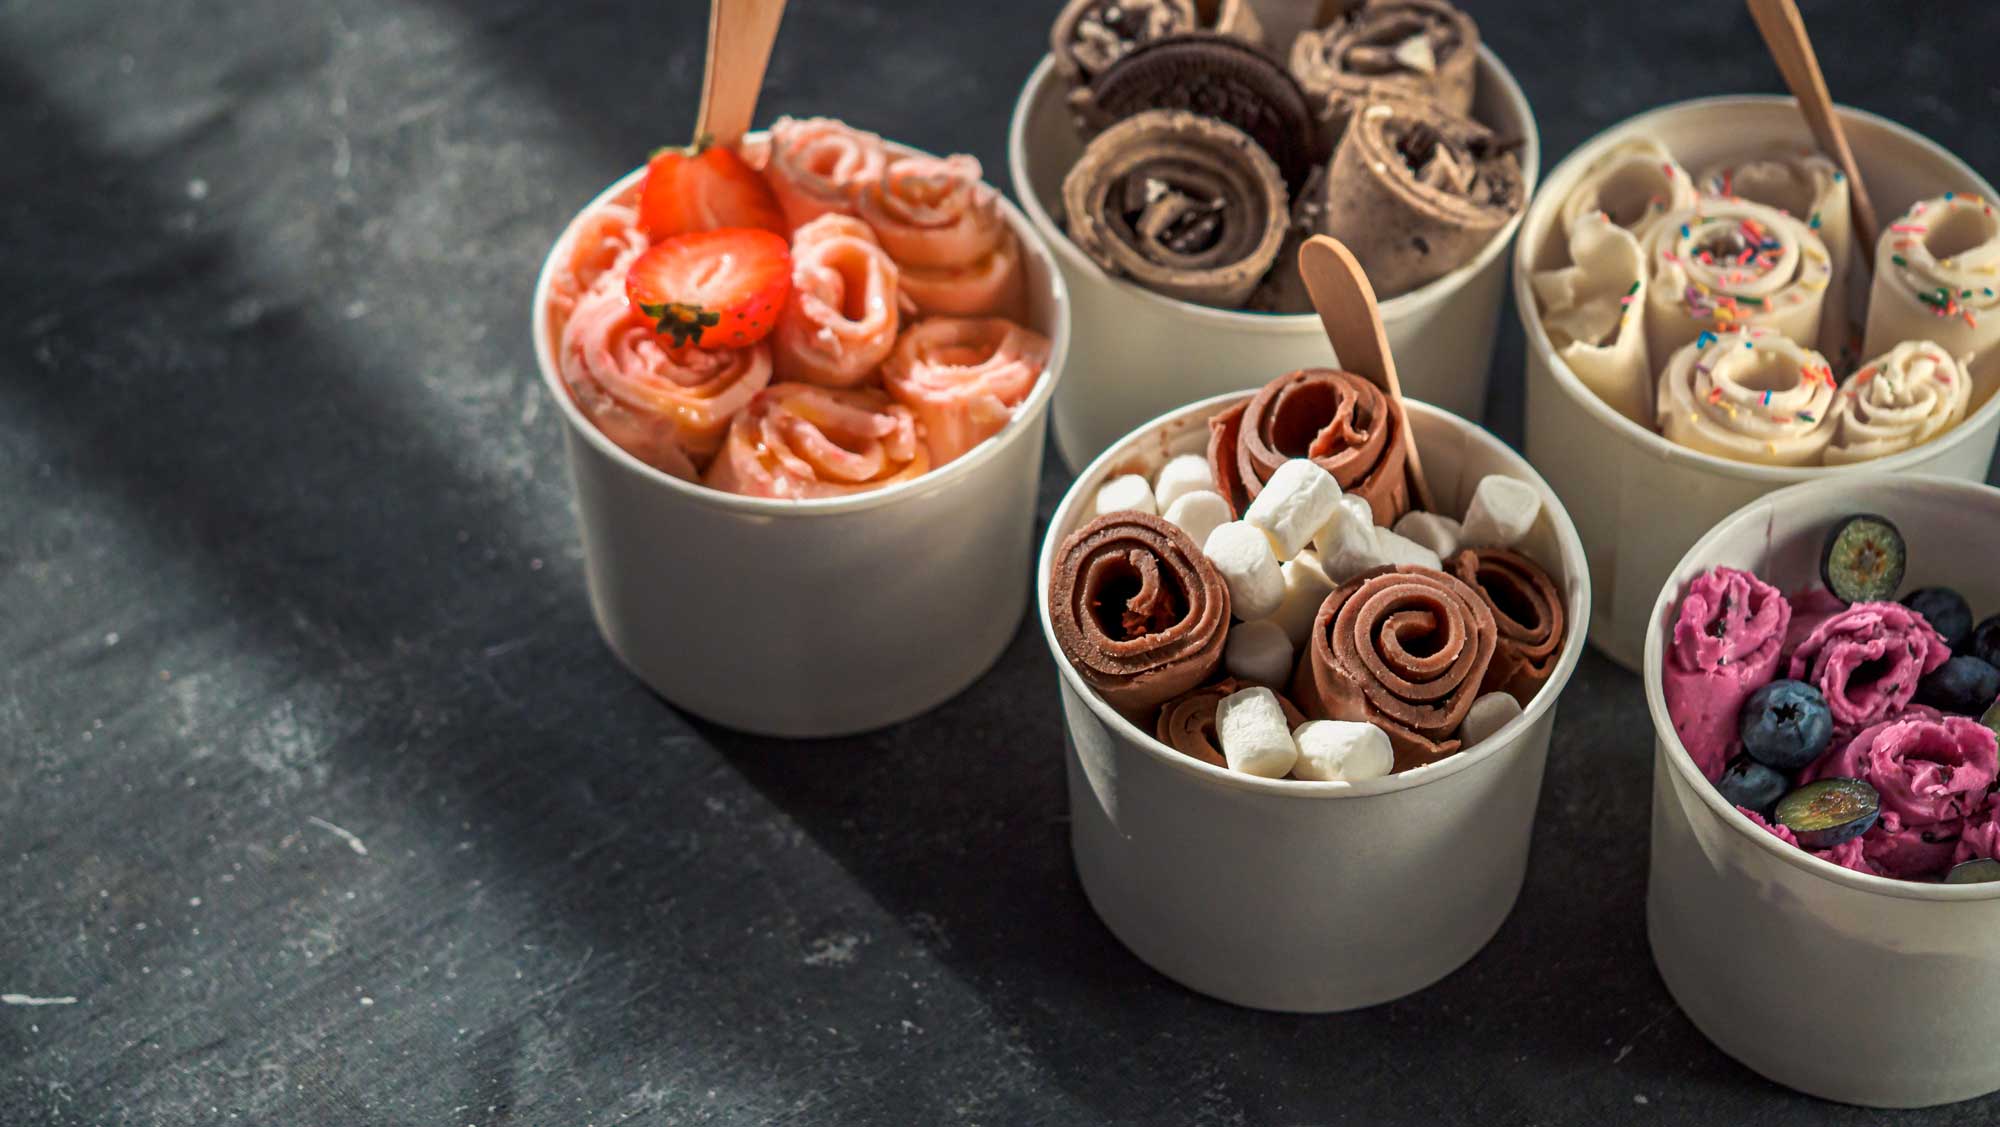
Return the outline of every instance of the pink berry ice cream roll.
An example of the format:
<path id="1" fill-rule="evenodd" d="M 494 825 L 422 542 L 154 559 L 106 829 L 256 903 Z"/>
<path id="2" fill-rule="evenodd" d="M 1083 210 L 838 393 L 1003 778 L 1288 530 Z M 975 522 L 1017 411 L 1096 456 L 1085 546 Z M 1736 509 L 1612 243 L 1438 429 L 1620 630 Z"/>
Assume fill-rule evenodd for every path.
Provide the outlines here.
<path id="1" fill-rule="evenodd" d="M 1899 603 L 1859 603 L 1823 622 L 1791 655 L 1788 677 L 1813 684 L 1821 691 L 1832 713 L 1838 737 L 1842 730 L 1855 731 L 1890 718 L 1909 705 L 1921 678 L 1945 663 L 1951 656 L 1949 647 L 1920 615 Z"/>
<path id="2" fill-rule="evenodd" d="M 1723 566 L 1694 580 L 1680 606 L 1663 678 L 1663 690 L 1676 733 L 1699 769 L 1711 781 L 1719 778 L 1737 746 L 1738 713 L 1748 696 L 1775 676 L 1791 613 L 1790 605 L 1779 590 L 1746 571 Z"/>
<path id="3" fill-rule="evenodd" d="M 1925 716 L 1920 714 L 1870 726 L 1810 766 L 1801 774 L 1801 784 L 1829 777 L 1858 778 L 1871 784 L 1880 796 L 1882 816 L 1862 837 L 1862 853 L 1875 873 L 1903 880 L 1940 876 L 1950 867 L 1968 825 L 1991 823 L 1988 803 L 1997 773 L 1995 732 L 1963 716 Z"/>

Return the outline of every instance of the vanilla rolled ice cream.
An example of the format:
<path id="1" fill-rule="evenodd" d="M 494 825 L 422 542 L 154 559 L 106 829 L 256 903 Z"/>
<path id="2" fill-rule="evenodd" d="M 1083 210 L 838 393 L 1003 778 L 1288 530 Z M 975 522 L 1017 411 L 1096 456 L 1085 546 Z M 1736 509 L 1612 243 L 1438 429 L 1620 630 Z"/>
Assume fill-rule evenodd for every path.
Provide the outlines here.
<path id="1" fill-rule="evenodd" d="M 1063 196 L 1071 240 L 1104 269 L 1174 298 L 1228 308 L 1240 306 L 1273 264 L 1291 216 L 1286 186 L 1277 166 L 1247 134 L 1218 120 L 1181 111 L 1155 110 L 1128 117 L 1095 137 L 1064 180 Z"/>
<path id="2" fill-rule="evenodd" d="M 1503 230 L 1526 199 L 1522 171 L 1511 146 L 1481 124 L 1426 101 L 1371 101 L 1357 111 L 1345 131 L 1326 177 L 1324 231 L 1348 246 L 1365 271 L 1377 295 L 1392 296 L 1412 290 L 1461 266 Z"/>
<path id="3" fill-rule="evenodd" d="M 1658 377 L 1657 420 L 1660 433 L 1679 445 L 1738 461 L 1790 466 L 1820 464 L 1837 427 L 1834 407 L 1837 396 L 1835 379 L 1823 356 L 1787 337 L 1766 330 L 1740 330 L 1719 335 L 1707 331 L 1675 353 Z"/>
<path id="4" fill-rule="evenodd" d="M 1927 340 L 1908 340 L 1870 361 L 1845 380 L 1834 402 L 1834 431 L 1824 456 L 1827 465 L 1845 464 L 1883 457 L 1924 443 L 1963 421 L 1970 408 L 1974 389 L 1970 371 L 1940 345 Z"/>
<path id="5" fill-rule="evenodd" d="M 1383 97 L 1434 101 L 1450 113 L 1469 115 L 1474 93 L 1479 42 L 1478 27 L 1467 14 L 1445 0 L 1367 0 L 1320 27 L 1306 29 L 1294 41 L 1289 58 L 1290 71 L 1314 102 L 1329 143 L 1336 139 L 1357 107 Z"/>
<path id="6" fill-rule="evenodd" d="M 1643 319 L 1647 273 L 1639 239 L 1600 209 L 1582 216 L 1568 232 L 1570 264 L 1533 273 L 1530 280 L 1540 306 L 1543 324 L 1560 356 L 1594 393 L 1625 416 L 1646 426 L 1654 422 L 1656 413 Z"/>
<path id="7" fill-rule="evenodd" d="M 1668 213 L 1652 229 L 1647 240 L 1649 279 L 1646 307 L 1648 351 L 1658 361 L 1705 333 L 1722 333 L 1738 328 L 1768 329 L 1810 348 L 1817 340 L 1832 268 L 1825 246 L 1806 223 L 1765 205 L 1744 200 L 1710 198 L 1689 209 Z"/>
<path id="8" fill-rule="evenodd" d="M 1572 233 L 1589 216 L 1601 214 L 1614 225 L 1630 233 L 1643 244 L 1667 215 L 1693 208 L 1698 201 L 1696 183 L 1663 146 L 1652 140 L 1634 139 L 1615 146 L 1588 169 L 1561 203 L 1560 216 L 1563 232 Z"/>
<path id="9" fill-rule="evenodd" d="M 2000 349 L 2000 219 L 1991 203 L 1974 196 L 1950 193 L 1918 203 L 1883 229 L 1878 242 L 1863 348 L 1864 355 L 1878 356 L 1902 341 L 1917 339 L 1934 341 L 1979 373 Z"/>
<path id="10" fill-rule="evenodd" d="M 1832 266 L 1824 301 L 1821 328 L 1815 347 L 1825 356 L 1839 361 L 1848 347 L 1847 287 L 1856 255 L 1851 209 L 1851 188 L 1845 176 L 1830 158 L 1812 149 L 1789 153 L 1755 154 L 1719 164 L 1700 175 L 1700 190 L 1706 195 L 1747 200 L 1772 207 L 1806 223 L 1824 244 Z"/>

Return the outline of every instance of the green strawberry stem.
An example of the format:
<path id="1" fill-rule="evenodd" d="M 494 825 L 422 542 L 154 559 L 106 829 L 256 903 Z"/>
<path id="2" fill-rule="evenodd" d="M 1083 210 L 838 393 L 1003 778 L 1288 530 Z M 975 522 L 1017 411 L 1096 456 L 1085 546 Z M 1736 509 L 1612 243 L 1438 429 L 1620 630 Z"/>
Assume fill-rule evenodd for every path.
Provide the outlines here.
<path id="1" fill-rule="evenodd" d="M 692 344 L 699 345 L 705 329 L 715 326 L 720 320 L 720 313 L 707 310 L 697 304 L 669 302 L 640 305 L 641 312 L 656 321 L 656 333 L 671 334 L 676 348 Z"/>

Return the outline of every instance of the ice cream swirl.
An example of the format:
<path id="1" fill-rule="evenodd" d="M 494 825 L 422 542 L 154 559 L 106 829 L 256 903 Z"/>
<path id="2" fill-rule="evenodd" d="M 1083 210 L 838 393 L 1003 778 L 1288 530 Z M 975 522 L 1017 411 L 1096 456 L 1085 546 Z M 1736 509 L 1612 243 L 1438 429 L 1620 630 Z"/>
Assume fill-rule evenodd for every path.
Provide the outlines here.
<path id="1" fill-rule="evenodd" d="M 1658 377 L 1657 419 L 1662 435 L 1679 445 L 1733 460 L 1778 465 L 1819 465 L 1835 432 L 1834 406 L 1836 381 L 1822 356 L 1786 337 L 1759 329 L 1718 334 L 1706 332 L 1674 354 Z"/>
<path id="2" fill-rule="evenodd" d="M 1471 112 L 1480 33 L 1472 18 L 1446 0 L 1370 0 L 1321 28 L 1304 30 L 1294 42 L 1289 61 L 1291 72 L 1318 107 L 1333 137 L 1360 104 L 1382 97 L 1433 100 L 1457 115 Z"/>
<path id="3" fill-rule="evenodd" d="M 703 480 L 709 487 L 752 496 L 796 499 L 834 497 L 880 488 L 919 477 L 931 467 L 911 410 L 872 388 L 834 389 L 799 383 L 775 383 L 758 394 L 732 421 L 728 437 Z"/>
<path id="4" fill-rule="evenodd" d="M 1835 430 L 1824 457 L 1827 464 L 1845 464 L 1878 458 L 1927 442 L 1964 419 L 1970 404 L 1973 382 L 1964 367 L 1939 344 L 1909 340 L 1860 368 L 1844 382 L 1834 404 Z"/>
<path id="5" fill-rule="evenodd" d="M 1876 272 L 1869 300 L 1863 355 L 1880 355 L 1901 341 L 1927 338 L 1945 347 L 1952 355 L 1982 362 L 2000 348 L 2000 216 L 1991 204 L 1975 196 L 1951 193 L 1918 203 L 1882 231 L 1876 251 Z"/>
<path id="6" fill-rule="evenodd" d="M 1197 28 L 1197 14 L 1192 0 L 1070 0 L 1058 17 L 1051 31 L 1051 48 L 1060 71 L 1073 83 L 1085 83 L 1140 45 Z"/>
<path id="7" fill-rule="evenodd" d="M 1302 369 L 1272 380 L 1247 401 L 1211 417 L 1207 455 L 1216 485 L 1237 513 L 1243 513 L 1282 463 L 1293 458 L 1309 458 L 1333 475 L 1342 489 L 1368 501 L 1377 525 L 1389 526 L 1411 506 L 1406 471 L 1408 440 L 1386 393 L 1360 375 L 1333 369 Z"/>
<path id="8" fill-rule="evenodd" d="M 1657 362 L 1706 332 L 1721 334 L 1740 328 L 1767 328 L 1808 347 L 1817 341 L 1826 291 L 1832 276 L 1830 257 L 1823 243 L 1804 222 L 1765 205 L 1739 199 L 1705 199 L 1692 208 L 1666 214 L 1652 229 L 1646 246 L 1650 276 L 1646 303 L 1648 352 Z"/>
<path id="9" fill-rule="evenodd" d="M 1278 169 L 1248 135 L 1219 121 L 1180 111 L 1154 110 L 1128 117 L 1095 138 L 1064 180 L 1063 197 L 1071 239 L 1105 270 L 1170 297 L 1229 308 L 1240 306 L 1275 259 L 1289 216 L 1286 188 Z"/>

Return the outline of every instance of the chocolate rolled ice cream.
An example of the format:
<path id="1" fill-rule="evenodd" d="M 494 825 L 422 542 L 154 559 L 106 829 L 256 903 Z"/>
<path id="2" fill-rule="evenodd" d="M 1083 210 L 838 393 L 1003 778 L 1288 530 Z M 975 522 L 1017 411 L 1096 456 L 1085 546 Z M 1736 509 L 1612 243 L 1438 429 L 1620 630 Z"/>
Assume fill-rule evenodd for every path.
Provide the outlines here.
<path id="1" fill-rule="evenodd" d="M 1254 686 L 1232 676 L 1196 689 L 1161 705 L 1155 726 L 1155 735 L 1159 741 L 1191 757 L 1218 767 L 1227 767 L 1228 763 L 1223 753 L 1216 725 L 1217 710 L 1223 699 Z M 1306 722 L 1306 718 L 1290 700 L 1281 695 L 1277 698 L 1287 722 L 1294 728 Z"/>
<path id="2" fill-rule="evenodd" d="M 1301 655 L 1292 685 L 1293 700 L 1311 718 L 1371 722 L 1387 733 L 1395 753 L 1397 772 L 1441 760 L 1460 749 L 1456 732 L 1483 685 L 1497 645 L 1497 626 L 1488 605 L 1475 590 L 1451 575 L 1428 568 L 1406 565 L 1372 570 L 1338 587 L 1322 605 L 1307 649 Z"/>
<path id="3" fill-rule="evenodd" d="M 1296 246 L 1311 234 L 1330 233 L 1357 251 L 1379 298 L 1392 298 L 1460 267 L 1501 234 L 1525 201 L 1520 165 L 1502 140 L 1471 118 L 1479 54 L 1479 33 L 1472 19 L 1444 0 L 1373 0 L 1359 5 L 1328 5 L 1294 42 L 1268 42 L 1247 0 L 1193 3 L 1188 0 L 1071 0 L 1057 20 L 1051 39 L 1083 153 L 1064 181 L 1063 210 L 1069 237 L 1104 270 L 1169 297 L 1224 308 L 1300 314 L 1312 307 L 1296 276 Z M 1370 130 L 1389 137 L 1356 143 L 1358 113 L 1385 100 L 1403 108 L 1395 121 Z M 1381 145 L 1401 148 L 1393 166 L 1376 155 Z"/>
<path id="4" fill-rule="evenodd" d="M 1430 102 L 1378 101 L 1363 106 L 1350 122 L 1333 159 L 1325 184 L 1325 231 L 1349 247 L 1379 294 L 1393 295 L 1411 290 L 1464 264 L 1504 229 L 1525 200 L 1522 171 L 1514 153 L 1490 129 Z"/>
<path id="5" fill-rule="evenodd" d="M 1293 458 L 1309 459 L 1332 474 L 1341 490 L 1367 500 L 1377 525 L 1390 526 L 1411 507 L 1406 468 L 1408 440 L 1386 394 L 1377 385 L 1353 373 L 1331 369 L 1303 369 L 1271 381 L 1243 405 L 1227 409 L 1210 419 L 1208 458 L 1216 486 L 1236 514 L 1242 515 L 1280 465 Z"/>
<path id="6" fill-rule="evenodd" d="M 1284 183 L 1277 167 L 1246 134 L 1218 120 L 1164 109 L 1127 118 L 1098 136 L 1065 179 L 1063 192 L 1071 239 L 1100 266 L 1155 291 L 1184 300 L 1228 307 L 1241 304 L 1273 265 L 1290 217 Z"/>
<path id="7" fill-rule="evenodd" d="M 1061 545 L 1051 567 L 1050 614 L 1058 644 L 1081 676 L 1113 707 L 1130 712 L 1147 711 L 1206 682 L 1219 665 L 1230 618 L 1230 592 L 1211 562 L 1182 530 L 1159 517 L 1135 510 L 1105 514 L 1069 536 Z"/>
<path id="8" fill-rule="evenodd" d="M 1449 112 L 1465 116 L 1472 108 L 1480 33 L 1471 17 L 1444 0 L 1368 0 L 1360 6 L 1340 13 L 1324 26 L 1303 31 L 1294 42 L 1289 58 L 1291 72 L 1314 102 L 1330 146 L 1359 106 L 1380 97 L 1433 101 Z"/>
<path id="9" fill-rule="evenodd" d="M 1497 628 L 1496 652 L 1481 686 L 1481 692 L 1501 691 L 1510 694 L 1525 708 L 1553 671 L 1565 634 L 1566 623 L 1562 596 L 1545 570 L 1526 556 L 1509 549 L 1466 549 L 1446 561 L 1446 570 L 1479 594 L 1491 612 Z"/>

